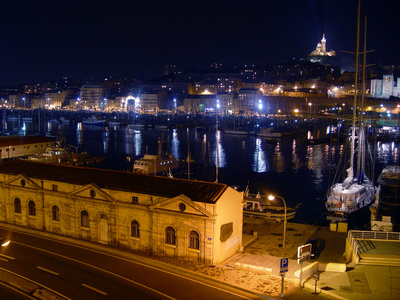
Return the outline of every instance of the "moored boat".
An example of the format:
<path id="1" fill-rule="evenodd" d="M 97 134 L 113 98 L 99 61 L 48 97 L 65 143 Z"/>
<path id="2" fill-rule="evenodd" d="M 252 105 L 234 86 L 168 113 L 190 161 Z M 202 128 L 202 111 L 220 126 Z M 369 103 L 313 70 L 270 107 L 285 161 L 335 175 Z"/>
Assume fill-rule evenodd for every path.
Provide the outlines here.
<path id="1" fill-rule="evenodd" d="M 343 182 L 337 182 L 331 186 L 327 193 L 325 205 L 328 213 L 327 219 L 332 222 L 339 222 L 346 221 L 349 217 L 349 215 L 371 205 L 374 201 L 376 196 L 377 190 L 373 183 L 369 178 L 373 178 L 372 173 L 367 176 L 368 166 L 373 170 L 373 160 L 370 158 L 371 164 L 367 163 L 368 158 L 366 140 L 366 126 L 364 118 L 364 110 L 365 88 L 360 88 L 359 81 L 359 51 L 358 47 L 359 41 L 359 29 L 357 35 L 356 67 L 355 76 L 354 108 L 360 107 L 360 112 L 354 110 L 353 115 L 350 139 L 350 162 L 347 170 L 347 176 Z M 362 80 L 362 87 L 365 87 L 365 76 L 363 73 Z M 364 58 L 363 71 L 365 71 L 365 56 Z M 344 166 L 338 166 L 339 169 Z M 363 54 L 366 55 L 366 50 Z"/>
<path id="2" fill-rule="evenodd" d="M 162 144 L 165 142 L 161 140 L 163 139 L 159 139 L 158 144 L 158 151 L 157 155 L 146 154 L 141 158 L 135 161 L 133 167 L 133 172 L 137 173 L 154 175 L 161 174 L 169 174 L 171 170 L 176 169 L 180 167 L 180 163 L 178 159 L 174 158 L 173 155 L 164 155 L 162 149 Z"/>
<path id="3" fill-rule="evenodd" d="M 85 125 L 104 126 L 106 122 L 106 120 L 98 119 L 94 116 L 91 117 L 86 119 L 82 121 L 82 124 Z"/>
<path id="4" fill-rule="evenodd" d="M 285 205 L 275 205 L 271 203 L 267 196 L 258 194 L 249 194 L 247 188 L 244 194 L 243 214 L 253 216 L 260 217 L 269 220 L 280 221 L 284 221 L 285 217 Z M 296 212 L 297 207 L 301 204 L 298 204 L 295 208 L 289 207 L 286 208 L 286 220 L 294 219 Z"/>

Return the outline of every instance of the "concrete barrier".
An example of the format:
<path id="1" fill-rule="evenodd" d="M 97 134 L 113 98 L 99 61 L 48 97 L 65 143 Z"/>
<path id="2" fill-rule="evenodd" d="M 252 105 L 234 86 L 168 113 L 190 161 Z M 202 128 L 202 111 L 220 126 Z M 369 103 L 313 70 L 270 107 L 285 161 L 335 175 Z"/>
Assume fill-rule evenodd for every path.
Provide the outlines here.
<path id="1" fill-rule="evenodd" d="M 318 271 L 318 267 L 319 263 L 317 262 L 313 262 L 313 263 L 306 265 L 308 266 L 303 267 L 302 278 L 304 280 L 305 280 L 309 277 L 312 276 L 314 272 Z M 301 270 L 297 270 L 294 274 L 296 278 L 300 278 L 300 274 Z"/>
<path id="2" fill-rule="evenodd" d="M 271 275 L 272 269 L 264 267 L 252 265 L 236 262 L 235 264 L 235 268 L 238 269 L 242 270 L 251 271 L 255 273 L 262 274 Z"/>
<path id="3" fill-rule="evenodd" d="M 319 263 L 318 271 L 331 272 L 346 272 L 346 264 L 344 263 Z"/>

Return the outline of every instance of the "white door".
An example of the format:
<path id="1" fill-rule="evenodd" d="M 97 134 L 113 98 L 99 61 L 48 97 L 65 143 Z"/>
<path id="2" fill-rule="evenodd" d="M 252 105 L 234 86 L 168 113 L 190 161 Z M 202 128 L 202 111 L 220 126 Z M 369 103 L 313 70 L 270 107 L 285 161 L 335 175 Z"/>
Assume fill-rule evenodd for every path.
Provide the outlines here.
<path id="1" fill-rule="evenodd" d="M 108 221 L 104 215 L 102 215 L 100 219 L 99 226 L 99 242 L 106 243 L 108 243 Z"/>

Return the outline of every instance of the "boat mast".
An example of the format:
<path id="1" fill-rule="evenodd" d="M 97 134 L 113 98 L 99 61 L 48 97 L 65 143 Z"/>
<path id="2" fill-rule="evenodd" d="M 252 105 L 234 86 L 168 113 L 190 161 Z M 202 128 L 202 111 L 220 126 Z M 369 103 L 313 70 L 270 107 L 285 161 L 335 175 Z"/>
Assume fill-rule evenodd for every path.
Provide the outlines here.
<path id="1" fill-rule="evenodd" d="M 353 109 L 352 133 L 351 138 L 351 148 L 350 167 L 348 170 L 348 177 L 353 178 L 354 178 L 354 166 L 355 144 L 355 134 L 356 122 L 357 106 L 358 86 L 358 82 L 359 60 L 359 35 L 360 27 L 359 29 L 360 17 L 360 0 L 359 0 L 358 5 L 357 26 L 356 50 L 355 74 L 354 100 Z"/>
<path id="2" fill-rule="evenodd" d="M 363 58 L 362 81 L 361 101 L 360 108 L 361 112 L 360 121 L 361 122 L 360 126 L 359 143 L 358 168 L 359 168 L 357 172 L 358 179 L 360 175 L 362 175 L 365 171 L 365 153 L 366 149 L 365 140 L 364 115 L 363 116 L 364 111 L 365 99 L 365 91 L 366 69 L 366 56 L 367 52 L 366 47 L 367 22 L 367 18 L 365 15 L 364 30 L 364 45 Z"/>
<path id="3" fill-rule="evenodd" d="M 218 183 L 218 155 L 219 157 L 218 148 L 218 108 L 219 104 L 218 101 L 220 100 L 217 100 L 216 111 L 216 178 L 215 182 Z"/>

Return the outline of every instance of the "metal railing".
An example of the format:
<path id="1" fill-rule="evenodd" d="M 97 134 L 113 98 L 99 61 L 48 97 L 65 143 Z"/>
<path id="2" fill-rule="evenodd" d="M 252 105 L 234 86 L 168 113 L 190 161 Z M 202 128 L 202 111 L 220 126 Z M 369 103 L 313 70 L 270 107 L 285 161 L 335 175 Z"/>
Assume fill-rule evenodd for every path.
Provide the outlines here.
<path id="1" fill-rule="evenodd" d="M 357 255 L 359 254 L 359 244 L 357 243 L 357 239 L 379 240 L 398 241 L 400 241 L 400 232 L 393 232 L 371 231 L 364 231 L 350 230 L 348 233 L 348 237 L 349 241 L 351 244 Z"/>

